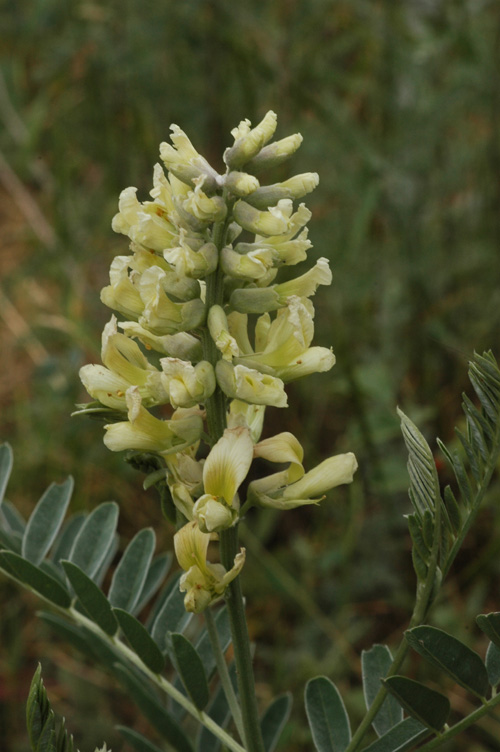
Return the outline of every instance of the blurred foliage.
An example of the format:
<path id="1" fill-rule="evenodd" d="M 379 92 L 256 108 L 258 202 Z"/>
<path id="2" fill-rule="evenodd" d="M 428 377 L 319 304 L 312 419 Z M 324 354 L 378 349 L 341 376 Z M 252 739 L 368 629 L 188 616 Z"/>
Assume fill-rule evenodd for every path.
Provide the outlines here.
<path id="1" fill-rule="evenodd" d="M 311 672 L 334 673 L 337 683 L 356 682 L 357 651 L 406 624 L 413 585 L 403 513 L 407 513 L 405 455 L 395 410 L 398 403 L 432 436 L 450 440 L 472 350 L 500 349 L 500 213 L 500 17 L 496 0 L 283 0 L 235 3 L 230 0 L 142 0 L 36 0 L 15 4 L 0 2 L 0 205 L 2 353 L 5 366 L 0 375 L 1 437 L 12 442 L 17 460 L 11 487 L 28 510 L 48 483 L 71 473 L 76 477 L 76 503 L 86 508 L 112 497 L 122 503 L 122 533 L 126 539 L 141 525 L 162 525 L 157 500 L 142 491 L 139 476 L 102 446 L 100 425 L 69 418 L 73 404 L 85 398 L 76 373 L 83 363 L 99 361 L 100 332 L 109 314 L 98 300 L 112 256 L 126 253 L 126 241 L 109 229 L 120 189 L 134 183 L 145 199 L 160 141 L 167 139 L 169 123 L 178 123 L 216 166 L 233 128 L 244 116 L 255 122 L 270 108 L 279 114 L 278 136 L 300 130 L 305 140 L 293 163 L 293 171 L 318 170 L 322 182 L 311 199 L 313 255 L 330 257 L 335 284 L 316 296 L 317 344 L 333 345 L 339 362 L 332 372 L 291 386 L 291 411 L 269 411 L 268 430 L 288 429 L 301 437 L 311 466 L 326 455 L 347 449 L 355 451 L 361 466 L 356 485 L 316 509 L 249 518 L 255 544 L 275 553 L 267 568 L 265 555 L 245 573 L 252 634 L 258 641 L 257 674 L 262 702 L 292 684 L 297 703 L 283 748 L 293 752 L 311 748 L 299 697 Z M 108 691 L 92 704 L 85 686 L 95 669 L 74 669 L 44 629 L 32 626 L 32 601 L 2 581 L 2 602 L 10 602 L 0 630 L 0 720 L 7 728 L 6 752 L 24 750 L 21 700 L 38 656 L 49 653 L 55 668 L 44 670 L 54 698 L 80 705 L 77 713 L 64 706 L 80 749 L 95 743 L 84 717 L 112 722 L 117 699 Z M 490 507 L 469 542 L 434 621 L 443 627 L 458 620 L 467 634 L 471 613 L 499 609 L 497 509 Z M 474 752 L 499 748 L 494 724 L 488 721 L 452 749 Z M 73 669 L 79 675 L 69 698 L 67 676 Z"/>

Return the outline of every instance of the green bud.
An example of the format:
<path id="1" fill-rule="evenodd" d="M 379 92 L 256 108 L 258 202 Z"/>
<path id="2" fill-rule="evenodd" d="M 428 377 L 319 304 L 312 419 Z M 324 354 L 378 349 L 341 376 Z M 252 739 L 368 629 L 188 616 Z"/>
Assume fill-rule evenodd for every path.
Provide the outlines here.
<path id="1" fill-rule="evenodd" d="M 230 192 L 238 197 L 245 197 L 257 190 L 261 186 L 257 178 L 244 172 L 230 171 L 225 178 L 225 186 Z"/>
<path id="2" fill-rule="evenodd" d="M 303 140 L 302 135 L 298 133 L 289 136 L 265 146 L 261 150 L 246 166 L 250 172 L 259 174 L 262 171 L 279 166 L 297 151 Z"/>
<path id="3" fill-rule="evenodd" d="M 247 202 L 259 209 L 264 209 L 268 207 L 273 206 L 280 200 L 285 199 L 297 199 L 301 198 L 316 188 L 319 182 L 319 177 L 317 173 L 305 173 L 295 176 L 283 182 L 261 187 L 257 190 L 247 197 Z"/>
<path id="4" fill-rule="evenodd" d="M 280 235 L 286 233 L 289 227 L 289 221 L 292 210 L 292 202 L 286 199 L 278 202 L 277 206 L 270 207 L 268 211 L 260 211 L 255 208 L 245 201 L 239 200 L 235 205 L 233 211 L 234 220 L 244 229 L 261 236 L 269 236 Z"/>
<path id="5" fill-rule="evenodd" d="M 224 161 L 231 170 L 239 168 L 248 162 L 257 155 L 262 148 L 272 137 L 276 129 L 277 121 L 277 115 L 270 110 L 255 128 L 250 129 L 250 120 L 241 121 L 239 126 L 231 131 L 235 139 L 235 144 L 224 152 Z"/>
<path id="6" fill-rule="evenodd" d="M 210 165 L 205 158 L 198 153 L 186 135 L 177 125 L 173 124 L 170 129 L 172 133 L 171 140 L 174 146 L 162 141 L 160 145 L 160 156 L 168 170 L 180 180 L 194 187 L 196 180 L 203 176 L 204 182 L 204 188 L 207 193 L 214 193 L 220 186 L 221 178 L 218 174 Z"/>

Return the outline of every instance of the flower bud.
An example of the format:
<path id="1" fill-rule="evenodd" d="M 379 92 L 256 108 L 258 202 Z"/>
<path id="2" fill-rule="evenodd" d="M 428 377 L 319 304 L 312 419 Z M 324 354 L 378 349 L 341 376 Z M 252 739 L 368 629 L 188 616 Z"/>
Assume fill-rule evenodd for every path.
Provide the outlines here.
<path id="1" fill-rule="evenodd" d="M 230 298 L 230 306 L 237 311 L 245 313 L 261 313 L 274 310 L 286 305 L 289 298 L 293 296 L 301 298 L 313 295 L 319 285 L 331 285 L 332 277 L 328 259 L 320 258 L 314 267 L 304 274 L 285 283 L 277 284 L 267 288 L 244 288 L 233 291 Z"/>
<path id="2" fill-rule="evenodd" d="M 194 506 L 192 514 L 202 532 L 207 533 L 218 532 L 232 526 L 237 518 L 237 512 L 226 505 L 210 494 L 205 494 L 197 500 Z"/>
<path id="3" fill-rule="evenodd" d="M 317 173 L 304 173 L 293 177 L 283 182 L 261 187 L 246 198 L 247 202 L 258 209 L 263 209 L 275 205 L 279 200 L 286 199 L 297 199 L 301 198 L 316 188 L 319 182 L 319 177 Z"/>
<path id="4" fill-rule="evenodd" d="M 233 194 L 238 197 L 245 197 L 257 190 L 261 186 L 257 178 L 247 173 L 235 171 L 230 171 L 225 177 L 225 187 Z"/>
<path id="5" fill-rule="evenodd" d="M 260 152 L 245 166 L 250 172 L 259 174 L 261 171 L 279 166 L 297 151 L 303 140 L 301 134 L 297 133 L 274 142 L 263 147 Z"/>
<path id="6" fill-rule="evenodd" d="M 225 218 L 227 211 L 227 207 L 225 202 L 221 196 L 215 196 L 209 197 L 201 188 L 203 181 L 198 179 L 194 181 L 196 184 L 194 191 L 190 191 L 182 203 L 182 209 L 196 219 L 206 226 L 210 223 L 220 221 Z"/>
<path id="7" fill-rule="evenodd" d="M 235 143 L 224 152 L 224 161 L 230 170 L 237 169 L 255 157 L 266 143 L 271 139 L 276 129 L 277 123 L 277 115 L 270 110 L 255 128 L 250 129 L 250 121 L 247 120 L 241 121 L 239 126 L 231 131 L 235 139 Z"/>
<path id="8" fill-rule="evenodd" d="M 288 404 L 283 382 L 279 379 L 242 365 L 234 366 L 224 360 L 219 360 L 216 366 L 216 373 L 217 381 L 223 392 L 229 397 L 253 404 L 268 405 L 285 408 Z"/>
<path id="9" fill-rule="evenodd" d="M 263 428 L 263 424 L 266 406 L 262 405 L 249 404 L 233 398 L 230 403 L 229 413 L 227 415 L 227 422 L 228 428 L 234 428 L 242 426 L 249 428 L 251 438 L 254 443 L 258 442 L 262 433 Z"/>
<path id="10" fill-rule="evenodd" d="M 182 303 L 175 303 L 169 298 L 164 289 L 164 284 L 168 279 L 166 273 L 158 267 L 151 267 L 141 277 L 138 283 L 139 291 L 144 304 L 144 311 L 138 322 L 143 326 L 151 330 L 153 334 L 160 335 L 169 334 L 194 329 L 202 325 L 205 318 L 205 306 L 203 301 L 199 298 Z"/>
<path id="11" fill-rule="evenodd" d="M 171 140 L 174 146 L 162 141 L 160 145 L 160 156 L 168 170 L 180 180 L 192 186 L 196 185 L 195 180 L 203 176 L 205 192 L 212 193 L 218 189 L 221 179 L 217 173 L 210 165 L 205 158 L 198 153 L 186 135 L 175 123 L 171 128 Z"/>
<path id="12" fill-rule="evenodd" d="M 218 257 L 218 253 L 215 245 L 211 242 L 205 243 L 199 250 L 193 251 L 188 244 L 183 242 L 182 236 L 181 236 L 179 245 L 164 252 L 164 257 L 166 261 L 174 267 L 177 274 L 182 276 L 185 275 L 196 279 L 207 276 L 217 269 Z"/>
<path id="13" fill-rule="evenodd" d="M 235 340 L 228 331 L 229 327 L 227 318 L 221 306 L 218 305 L 210 307 L 207 318 L 207 324 L 212 338 L 217 348 L 222 354 L 223 359 L 231 361 L 234 356 L 239 354 L 238 346 Z"/>
<path id="14" fill-rule="evenodd" d="M 235 205 L 233 211 L 234 219 L 246 230 L 255 234 L 265 236 L 271 236 L 283 234 L 288 230 L 292 206 L 290 200 L 284 199 L 283 201 L 279 201 L 277 206 L 271 206 L 268 211 L 259 211 L 245 201 L 239 200 Z"/>

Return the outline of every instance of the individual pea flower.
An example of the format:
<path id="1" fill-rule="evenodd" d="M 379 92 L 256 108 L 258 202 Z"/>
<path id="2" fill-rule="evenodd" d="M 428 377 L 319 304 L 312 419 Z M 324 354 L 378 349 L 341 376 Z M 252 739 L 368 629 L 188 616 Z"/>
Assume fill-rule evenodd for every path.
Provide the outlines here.
<path id="1" fill-rule="evenodd" d="M 195 186 L 194 190 L 190 191 L 182 203 L 182 208 L 196 219 L 206 226 L 211 223 L 220 221 L 224 219 L 227 213 L 227 207 L 226 203 L 222 197 L 217 195 L 209 197 L 202 189 L 205 180 L 204 176 L 194 179 Z"/>
<path id="2" fill-rule="evenodd" d="M 206 533 L 216 532 L 232 526 L 236 520 L 239 507 L 237 492 L 239 487 L 247 475 L 253 458 L 253 444 L 248 427 L 240 427 L 225 429 L 224 434 L 213 447 L 205 461 L 203 468 L 203 485 L 205 493 L 197 500 L 193 510 L 193 516 L 198 522 L 199 528 Z"/>
<path id="3" fill-rule="evenodd" d="M 177 332 L 194 329 L 202 325 L 206 315 L 204 302 L 199 298 L 177 303 L 170 299 L 164 287 L 168 284 L 168 275 L 157 265 L 145 271 L 137 282 L 140 295 L 144 305 L 144 310 L 139 319 L 140 325 L 151 330 L 155 335 L 173 334 Z"/>
<path id="4" fill-rule="evenodd" d="M 297 438 L 291 432 L 284 432 L 258 442 L 254 446 L 254 457 L 265 459 L 271 462 L 290 465 L 284 473 L 286 474 L 287 484 L 294 483 L 304 476 L 305 472 L 302 464 L 304 455 L 303 449 Z"/>
<path id="5" fill-rule="evenodd" d="M 331 284 L 332 276 L 328 259 L 320 257 L 314 267 L 304 274 L 292 280 L 265 288 L 242 288 L 234 290 L 229 301 L 231 308 L 242 313 L 262 313 L 279 309 L 287 304 L 287 300 L 292 296 L 303 297 L 309 297 L 315 293 L 318 286 Z"/>
<path id="6" fill-rule="evenodd" d="M 258 188 L 246 197 L 246 202 L 258 209 L 264 209 L 283 199 L 299 199 L 314 190 L 317 186 L 319 182 L 319 174 L 309 172 L 294 176 L 282 182 Z"/>
<path id="7" fill-rule="evenodd" d="M 278 310 L 275 318 L 272 322 L 268 313 L 263 314 L 257 321 L 255 329 L 255 351 L 235 357 L 234 361 L 280 378 L 286 383 L 312 373 L 329 371 L 335 363 L 335 357 L 331 349 L 318 346 L 310 347 L 314 334 L 314 308 L 312 302 L 306 298 L 289 296 L 286 307 Z M 229 319 L 232 324 L 238 314 L 231 314 Z"/>
<path id="8" fill-rule="evenodd" d="M 199 249 L 194 250 L 188 242 L 186 242 L 185 231 L 181 230 L 179 237 L 179 242 L 177 246 L 164 251 L 164 258 L 175 270 L 178 275 L 183 275 L 197 279 L 208 275 L 217 269 L 218 257 L 218 253 L 215 245 L 211 242 L 204 243 Z"/>
<path id="9" fill-rule="evenodd" d="M 90 364 L 83 366 L 79 373 L 81 381 L 90 395 L 101 403 L 109 407 L 120 410 L 126 410 L 125 394 L 130 386 L 137 386 L 144 404 L 148 406 L 164 404 L 168 401 L 168 394 L 162 385 L 161 374 L 154 366 L 150 364 L 135 342 L 117 331 L 117 320 L 114 315 L 103 329 L 101 356 L 104 365 Z"/>
<path id="10" fill-rule="evenodd" d="M 156 418 L 143 406 L 138 386 L 131 386 L 127 391 L 125 396 L 128 409 L 128 421 L 118 422 L 104 426 L 106 433 L 104 437 L 104 443 L 112 451 L 121 451 L 130 449 L 154 452 L 164 456 L 174 452 L 182 451 L 199 440 L 203 429 L 203 420 L 198 409 L 176 412 L 169 421 Z"/>
<path id="11" fill-rule="evenodd" d="M 187 136 L 177 125 L 173 124 L 170 129 L 172 133 L 171 138 L 173 146 L 165 142 L 160 143 L 160 157 L 169 171 L 180 180 L 194 187 L 195 181 L 202 176 L 204 180 L 204 190 L 210 194 L 216 191 L 222 184 L 222 178 L 210 165 L 207 160 L 198 153 Z"/>
<path id="12" fill-rule="evenodd" d="M 251 130 L 251 122 L 247 119 L 240 122 L 239 126 L 231 131 L 231 133 L 235 139 L 235 143 L 224 152 L 224 163 L 232 170 L 237 169 L 244 165 L 256 156 L 262 148 L 273 136 L 277 125 L 277 116 L 273 111 L 269 111 L 258 125 Z"/>
<path id="13" fill-rule="evenodd" d="M 227 246 L 222 249 L 220 257 L 220 265 L 224 273 L 231 277 L 239 279 L 255 281 L 262 280 L 268 273 L 268 271 L 278 264 L 280 260 L 279 255 L 272 246 L 267 246 L 262 244 L 242 254 Z"/>
<path id="14" fill-rule="evenodd" d="M 223 359 L 231 361 L 233 357 L 239 355 L 239 349 L 235 339 L 230 335 L 228 321 L 226 316 L 221 306 L 216 305 L 210 307 L 207 318 L 207 323 L 210 334 L 217 348 L 221 353 Z"/>
<path id="15" fill-rule="evenodd" d="M 252 206 L 246 201 L 241 199 L 235 203 L 233 210 L 233 216 L 236 222 L 244 229 L 250 232 L 263 236 L 272 236 L 284 234 L 288 231 L 290 219 L 292 215 L 293 205 L 292 201 L 288 199 L 283 199 L 277 202 L 276 206 L 269 206 L 268 211 L 261 211 Z"/>
<path id="16" fill-rule="evenodd" d="M 240 552 L 236 554 L 233 566 L 228 572 L 222 564 L 215 564 L 207 561 L 208 546 L 213 535 L 204 533 L 199 528 L 196 521 L 190 521 L 177 532 L 174 537 L 174 547 L 177 559 L 184 572 L 180 579 L 179 586 L 181 592 L 187 592 L 184 601 L 185 611 L 199 613 L 222 597 L 228 585 L 238 576 L 245 562 L 245 549 L 241 547 Z"/>
<path id="17" fill-rule="evenodd" d="M 172 406 L 176 408 L 180 407 L 189 408 L 201 403 L 205 403 L 215 390 L 216 384 L 214 369 L 208 361 L 203 360 L 194 365 L 190 362 L 170 357 L 160 359 L 163 372 L 160 376 L 160 380 Z"/>
<path id="18" fill-rule="evenodd" d="M 115 232 L 127 235 L 134 243 L 157 252 L 176 244 L 178 235 L 178 227 L 171 221 L 172 217 L 161 205 L 155 202 L 148 202 L 140 203 L 137 198 L 137 188 L 129 187 L 120 192 L 119 203 L 119 211 L 112 220 L 112 228 Z M 158 177 L 156 172 L 154 178 L 158 183 Z"/>
<path id="19" fill-rule="evenodd" d="M 137 288 L 130 278 L 129 273 L 131 256 L 116 256 L 111 263 L 109 275 L 110 279 L 110 285 L 104 287 L 101 291 L 101 301 L 110 308 L 132 319 L 138 319 L 144 309 L 144 304 Z"/>
<path id="20" fill-rule="evenodd" d="M 128 321 L 119 323 L 120 327 L 128 337 L 135 338 L 139 340 L 147 350 L 153 350 L 167 356 L 183 360 L 198 361 L 202 360 L 202 348 L 200 340 L 193 335 L 187 332 L 181 332 L 171 335 L 155 335 L 137 323 Z"/>
<path id="21" fill-rule="evenodd" d="M 334 456 L 327 459 L 295 481 L 290 483 L 289 471 L 285 470 L 263 478 L 250 483 L 248 488 L 247 503 L 259 506 L 285 510 L 291 509 L 302 505 L 317 504 L 325 498 L 325 492 L 340 485 L 352 482 L 354 473 L 357 468 L 357 462 L 353 453 L 347 453 Z"/>
<path id="22" fill-rule="evenodd" d="M 254 444 L 258 442 L 262 433 L 266 406 L 264 405 L 249 404 L 237 399 L 230 400 L 229 410 L 227 414 L 227 424 L 228 428 L 234 428 L 243 426 L 249 429 L 252 440 Z"/>
<path id="23" fill-rule="evenodd" d="M 241 400 L 250 404 L 269 405 L 280 407 L 287 407 L 288 403 L 283 381 L 271 375 L 262 373 L 255 369 L 250 368 L 240 364 L 234 365 L 226 360 L 222 359 L 217 362 L 215 370 L 217 381 L 221 389 L 229 398 Z"/>

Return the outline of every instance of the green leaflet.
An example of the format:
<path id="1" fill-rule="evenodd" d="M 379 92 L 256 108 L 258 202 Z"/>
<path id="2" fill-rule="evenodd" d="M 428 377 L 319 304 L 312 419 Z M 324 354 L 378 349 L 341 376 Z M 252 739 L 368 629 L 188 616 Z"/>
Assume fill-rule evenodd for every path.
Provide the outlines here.
<path id="1" fill-rule="evenodd" d="M 18 534 L 24 535 L 24 531 L 26 526 L 26 522 L 22 516 L 12 503 L 5 499 L 0 509 L 0 520 L 2 520 L 3 524 L 7 526 L 9 532 L 20 533 Z"/>
<path id="2" fill-rule="evenodd" d="M 500 648 L 500 612 L 494 612 L 487 614 L 481 614 L 476 617 L 476 622 L 480 628 L 496 646 Z"/>
<path id="3" fill-rule="evenodd" d="M 115 665 L 115 672 L 126 690 L 134 700 L 144 715 L 168 743 L 178 752 L 193 752 L 193 747 L 182 729 L 164 708 L 152 693 L 143 686 L 129 669 L 121 665 Z"/>
<path id="4" fill-rule="evenodd" d="M 421 723 L 413 718 L 406 718 L 391 729 L 381 737 L 363 750 L 363 752 L 405 752 L 415 747 L 416 744 L 430 735 L 430 730 Z"/>
<path id="5" fill-rule="evenodd" d="M 189 696 L 196 707 L 201 710 L 207 705 L 210 698 L 208 683 L 204 667 L 201 659 L 197 651 L 188 639 L 181 634 L 169 632 L 167 636 L 167 641 L 168 653 L 178 673 Z"/>
<path id="6" fill-rule="evenodd" d="M 362 671 L 363 689 L 366 707 L 370 708 L 381 687 L 381 679 L 385 678 L 392 662 L 392 658 L 389 648 L 384 645 L 374 645 L 370 650 L 362 652 Z M 403 712 L 398 702 L 389 694 L 385 699 L 372 724 L 379 737 L 386 734 L 391 728 L 403 720 Z"/>
<path id="7" fill-rule="evenodd" d="M 273 752 L 277 745 L 284 727 L 290 715 L 293 699 L 291 693 L 287 692 L 274 699 L 265 712 L 261 720 L 261 729 L 264 745 L 266 752 Z"/>
<path id="8" fill-rule="evenodd" d="M 231 718 L 231 714 L 223 687 L 220 685 L 212 698 L 207 710 L 208 715 L 222 728 L 226 728 Z M 221 741 L 209 731 L 205 726 L 201 726 L 197 741 L 197 752 L 218 752 L 221 748 Z M 234 662 L 229 665 L 229 674 L 233 687 L 237 692 L 237 682 L 235 666 Z"/>
<path id="9" fill-rule="evenodd" d="M 160 554 L 154 559 L 149 567 L 143 587 L 133 611 L 134 615 L 137 615 L 151 599 L 155 594 L 165 579 L 171 566 L 173 559 L 173 554 L 170 552 Z"/>
<path id="10" fill-rule="evenodd" d="M 0 508 L 4 498 L 5 492 L 12 469 L 13 463 L 13 453 L 9 443 L 0 444 Z"/>
<path id="11" fill-rule="evenodd" d="M 80 602 L 90 617 L 103 631 L 112 636 L 118 631 L 118 623 L 111 609 L 111 607 L 106 597 L 99 587 L 77 566 L 73 563 L 68 561 L 61 561 L 62 565 L 75 592 Z"/>
<path id="12" fill-rule="evenodd" d="M 421 683 L 402 676 L 392 676 L 382 681 L 384 685 L 410 715 L 438 734 L 447 720 L 450 710 L 450 704 L 448 699 L 440 693 L 430 689 Z"/>
<path id="13" fill-rule="evenodd" d="M 21 556 L 11 551 L 0 551 L 0 567 L 30 588 L 36 591 L 39 595 L 53 603 L 63 608 L 69 608 L 71 604 L 71 599 L 67 590 L 55 579 Z"/>
<path id="14" fill-rule="evenodd" d="M 414 628 L 405 632 L 405 637 L 410 646 L 426 659 L 446 672 L 459 684 L 480 698 L 484 698 L 489 690 L 489 683 L 486 668 L 479 655 L 454 637 L 441 630 L 431 626 L 423 625 Z"/>
<path id="15" fill-rule="evenodd" d="M 178 576 L 170 585 L 167 595 L 154 617 L 150 631 L 153 638 L 162 651 L 166 646 L 166 636 L 168 631 L 179 632 L 183 630 L 186 625 L 192 618 L 192 613 L 185 612 L 184 603 L 184 594 L 179 590 L 178 581 Z"/>
<path id="16" fill-rule="evenodd" d="M 350 741 L 351 737 L 350 724 L 343 701 L 335 685 L 326 676 L 318 676 L 307 683 L 305 691 L 305 705 L 308 720 L 317 752 L 344 752 Z"/>
<path id="17" fill-rule="evenodd" d="M 63 484 L 52 483 L 39 500 L 25 528 L 22 547 L 22 556 L 36 565 L 40 564 L 53 543 L 62 523 L 73 491 L 74 483 L 73 478 L 69 477 Z"/>
<path id="18" fill-rule="evenodd" d="M 108 595 L 108 599 L 112 606 L 132 612 L 140 597 L 148 572 L 156 544 L 155 532 L 150 528 L 140 530 L 130 542 L 125 551 L 113 575 Z"/>
<path id="19" fill-rule="evenodd" d="M 89 577 L 93 578 L 99 570 L 100 566 L 105 559 L 109 548 L 113 545 L 118 516 L 118 505 L 114 502 L 105 502 L 92 511 L 80 529 L 74 541 L 69 558 L 75 564 L 86 573 Z"/>
<path id="20" fill-rule="evenodd" d="M 51 556 L 52 560 L 58 564 L 63 560 L 68 560 L 75 540 L 87 516 L 84 512 L 79 512 L 66 520 L 55 543 Z"/>
<path id="21" fill-rule="evenodd" d="M 117 725 L 116 728 L 124 738 L 126 742 L 138 752 L 164 752 L 155 745 L 151 743 L 148 739 L 138 732 L 125 726 Z"/>
<path id="22" fill-rule="evenodd" d="M 486 667 L 488 672 L 488 676 L 490 684 L 495 687 L 500 683 L 500 648 L 492 642 L 490 642 L 486 655 Z"/>
<path id="23" fill-rule="evenodd" d="M 164 669 L 165 660 L 162 653 L 143 625 L 133 616 L 123 609 L 113 608 L 113 613 L 116 617 L 123 632 L 130 645 L 134 651 L 146 666 L 155 673 L 159 673 Z"/>
<path id="24" fill-rule="evenodd" d="M 34 752 L 74 752 L 72 736 L 69 736 L 65 728 L 64 720 L 60 723 L 58 732 L 56 732 L 56 725 L 54 713 L 50 705 L 41 675 L 41 665 L 39 664 L 32 680 L 26 706 L 26 724 L 31 747 Z"/>

